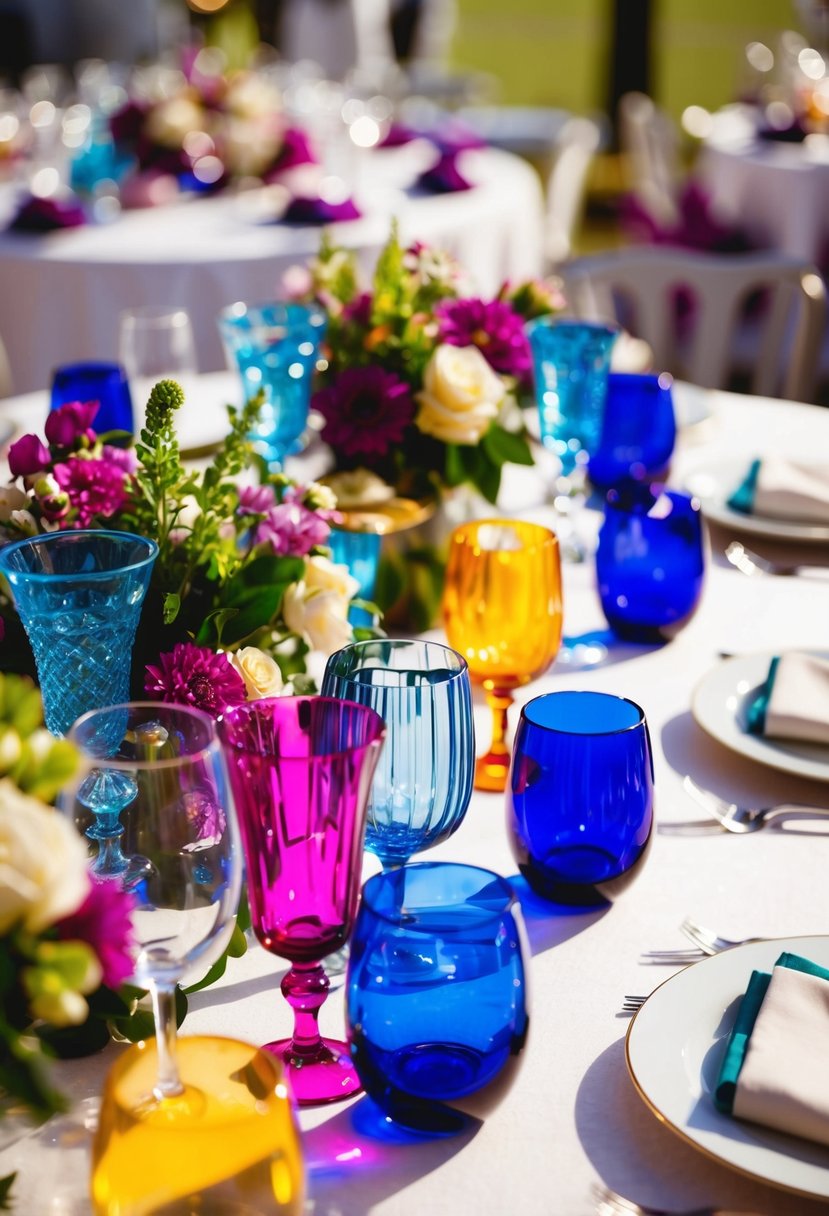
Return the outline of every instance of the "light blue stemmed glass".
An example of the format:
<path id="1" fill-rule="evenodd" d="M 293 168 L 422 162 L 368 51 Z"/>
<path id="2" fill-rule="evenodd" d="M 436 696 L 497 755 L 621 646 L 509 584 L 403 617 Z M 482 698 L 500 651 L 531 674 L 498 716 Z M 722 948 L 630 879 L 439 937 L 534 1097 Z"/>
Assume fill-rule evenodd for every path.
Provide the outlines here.
<path id="1" fill-rule="evenodd" d="M 333 654 L 328 660 L 322 686 L 323 695 L 354 701 L 374 709 L 387 724 L 387 736 L 369 794 L 366 846 L 388 868 L 403 865 L 412 855 L 437 845 L 458 829 L 467 810 L 472 792 L 475 748 L 470 681 L 466 661 L 456 651 L 434 641 L 382 639 L 354 643 Z"/>
<path id="2" fill-rule="evenodd" d="M 542 444 L 559 458 L 561 469 L 556 482 L 554 504 L 560 520 L 555 529 L 565 560 L 584 561 L 587 550 L 577 533 L 572 516 L 584 500 L 587 461 L 600 442 L 612 347 L 620 331 L 616 325 L 554 317 L 542 317 L 527 323 L 526 330 L 531 347 Z"/>
<path id="3" fill-rule="evenodd" d="M 378 531 L 361 531 L 332 527 L 328 539 L 332 560 L 336 563 L 346 565 L 351 575 L 359 584 L 358 597 L 367 601 L 373 601 L 379 565 L 382 537 Z M 371 625 L 371 617 L 365 609 L 353 606 L 349 611 L 349 620 L 353 626 Z"/>
<path id="4" fill-rule="evenodd" d="M 419 862 L 374 876 L 365 883 L 353 936 L 347 982 L 347 1024 L 352 1059 L 365 1091 L 387 1117 L 406 1127 L 440 1136 L 458 1132 L 488 1113 L 506 1095 L 523 1058 L 529 1023 L 527 969 L 529 956 L 519 904 L 507 880 L 490 871 L 457 863 Z"/>
<path id="5" fill-rule="evenodd" d="M 319 308 L 302 304 L 272 303 L 256 306 L 237 303 L 219 313 L 218 325 L 228 358 L 241 375 L 244 390 L 248 399 L 263 390 L 265 398 L 251 437 L 256 449 L 266 460 L 273 471 L 280 471 L 287 456 L 303 450 L 302 437 L 306 427 L 313 377 L 326 325 L 326 316 Z"/>
<path id="6" fill-rule="evenodd" d="M 125 532 L 89 529 L 51 533 L 14 542 L 0 549 L 0 572 L 7 581 L 34 654 L 47 728 L 57 736 L 65 735 L 75 720 L 88 710 L 128 701 L 131 659 L 136 628 L 158 550 L 154 541 Z"/>

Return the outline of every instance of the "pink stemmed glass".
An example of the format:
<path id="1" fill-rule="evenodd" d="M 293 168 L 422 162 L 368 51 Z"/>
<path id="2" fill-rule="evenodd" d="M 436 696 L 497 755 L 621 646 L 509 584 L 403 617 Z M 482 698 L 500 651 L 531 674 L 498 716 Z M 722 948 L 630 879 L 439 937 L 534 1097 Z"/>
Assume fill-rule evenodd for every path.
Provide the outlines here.
<path id="1" fill-rule="evenodd" d="M 252 924 L 258 940 L 266 949 L 292 962 L 280 989 L 294 1012 L 293 1037 L 265 1045 L 284 1062 L 296 1102 L 304 1106 L 344 1099 L 361 1088 L 346 1042 L 320 1037 L 317 1018 L 330 984 L 320 960 L 344 946 L 357 913 L 368 795 L 385 733 L 384 721 L 371 708 L 349 701 L 313 696 L 258 700 L 228 711 L 220 725 L 245 853 Z"/>

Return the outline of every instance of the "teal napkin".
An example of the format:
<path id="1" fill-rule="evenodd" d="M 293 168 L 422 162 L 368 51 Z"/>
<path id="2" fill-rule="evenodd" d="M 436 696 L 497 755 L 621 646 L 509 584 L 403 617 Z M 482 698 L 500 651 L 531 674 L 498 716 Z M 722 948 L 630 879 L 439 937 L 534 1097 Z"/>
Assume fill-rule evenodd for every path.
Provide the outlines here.
<path id="1" fill-rule="evenodd" d="M 726 501 L 728 506 L 736 512 L 794 524 L 829 524 L 829 466 L 815 464 L 778 455 L 769 455 L 751 461 L 746 473 Z"/>
<path id="2" fill-rule="evenodd" d="M 811 1062 L 818 1071 L 825 1055 L 825 1040 L 813 1038 L 816 1024 L 829 1034 L 829 970 L 799 955 L 783 952 L 776 961 L 772 974 L 754 970 L 742 1000 L 731 1032 L 713 1096 L 716 1107 L 721 1111 L 825 1142 L 829 1129 L 820 1126 L 826 1111 L 811 1108 L 811 1095 L 793 1092 L 787 1086 L 787 1061 L 791 1061 L 791 1041 L 796 1055 L 806 1053 L 807 1067 L 812 1071 Z M 816 1015 L 810 1013 L 808 1024 L 802 1021 L 803 1011 L 800 1005 L 780 1004 L 780 986 L 776 995 L 773 1010 L 769 990 L 774 978 L 783 970 L 813 977 L 828 985 L 826 993 L 819 993 Z M 747 1098 L 739 1094 L 741 1078 L 752 1049 L 752 1036 L 764 1015 L 764 1006 L 768 1012 L 764 1034 L 773 1033 L 774 1062 L 779 1061 L 768 1081 L 754 1069 L 752 1093 Z M 788 991 L 791 1000 L 799 1002 L 800 996 L 792 997 L 792 986 L 787 983 L 783 990 Z M 769 1042 L 766 1036 L 765 1053 L 768 1058 Z M 784 1036 L 791 1036 L 788 1044 L 782 1041 Z"/>
<path id="3" fill-rule="evenodd" d="M 754 509 L 754 502 L 757 480 L 760 470 L 761 463 L 760 459 L 754 459 L 751 464 L 747 473 L 736 489 L 728 499 L 727 504 L 731 509 L 744 514 L 751 514 Z"/>
<path id="4" fill-rule="evenodd" d="M 766 718 L 769 701 L 774 685 L 781 656 L 774 656 L 771 660 L 766 678 L 753 699 L 745 706 L 745 714 L 746 726 L 749 733 L 760 735 L 765 733 Z"/>
<path id="5" fill-rule="evenodd" d="M 766 677 L 744 709 L 745 728 L 749 733 L 770 738 L 805 741 L 829 745 L 829 660 L 805 652 L 791 651 L 771 659 Z"/>

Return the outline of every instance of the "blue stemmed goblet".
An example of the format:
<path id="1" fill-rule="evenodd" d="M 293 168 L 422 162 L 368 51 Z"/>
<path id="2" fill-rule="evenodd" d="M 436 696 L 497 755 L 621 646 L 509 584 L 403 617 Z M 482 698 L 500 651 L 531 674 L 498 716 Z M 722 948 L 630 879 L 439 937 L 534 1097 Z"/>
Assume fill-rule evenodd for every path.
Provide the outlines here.
<path id="1" fill-rule="evenodd" d="M 540 695 L 524 705 L 515 739 L 507 798 L 507 823 L 511 847 L 520 871 L 531 887 L 543 897 L 558 903 L 590 906 L 610 903 L 630 884 L 645 861 L 653 826 L 653 767 L 649 735 L 643 710 L 629 699 L 592 691 L 563 691 Z"/>
<path id="2" fill-rule="evenodd" d="M 325 314 L 318 308 L 301 304 L 273 303 L 255 306 L 238 303 L 220 313 L 218 324 L 229 361 L 240 372 L 246 397 L 251 398 L 262 390 L 264 400 L 251 440 L 273 470 L 280 470 L 287 456 L 303 449 L 302 437 L 306 427 L 313 377 L 326 324 Z"/>
<path id="3" fill-rule="evenodd" d="M 666 474 L 676 441 L 676 425 L 673 403 L 672 378 L 668 373 L 652 374 L 611 373 L 608 377 L 603 422 L 598 443 L 590 455 L 588 470 L 590 481 L 599 488 L 607 489 L 631 481 L 638 482 L 651 481 Z"/>
<path id="4" fill-rule="evenodd" d="M 97 400 L 99 407 L 93 421 L 95 431 L 100 434 L 118 430 L 133 432 L 133 411 L 129 385 L 124 369 L 118 363 L 104 362 L 86 362 L 59 366 L 54 372 L 51 389 L 50 410 L 71 402 L 85 402 Z"/>
<path id="5" fill-rule="evenodd" d="M 602 609 L 613 631 L 624 640 L 650 643 L 668 641 L 693 616 L 702 595 L 705 562 L 701 511 L 697 500 L 685 494 L 650 486 L 629 487 L 608 493 L 596 556 L 596 573 Z"/>
<path id="6" fill-rule="evenodd" d="M 351 1056 L 366 1092 L 388 1117 L 410 1129 L 451 1135 L 487 1113 L 508 1091 L 523 1055 L 529 1022 L 526 967 L 528 958 L 520 907 L 507 881 L 491 871 L 454 863 L 420 862 L 373 876 L 365 885 L 354 931 L 347 980 L 347 1023 Z"/>
<path id="7" fill-rule="evenodd" d="M 471 798 L 474 767 L 474 733 L 469 676 L 466 661 L 457 652 L 434 641 L 384 639 L 354 643 L 333 654 L 328 660 L 322 686 L 322 694 L 361 703 L 375 710 L 387 725 L 386 743 L 377 767 L 369 797 L 366 846 L 387 867 L 400 866 L 414 854 L 439 844 L 459 827 Z"/>

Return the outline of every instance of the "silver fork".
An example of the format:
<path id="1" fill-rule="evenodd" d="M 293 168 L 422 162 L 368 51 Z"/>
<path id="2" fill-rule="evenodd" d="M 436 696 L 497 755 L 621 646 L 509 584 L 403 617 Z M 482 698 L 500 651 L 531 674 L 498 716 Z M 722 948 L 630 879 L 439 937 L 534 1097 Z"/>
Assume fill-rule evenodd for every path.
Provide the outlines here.
<path id="1" fill-rule="evenodd" d="M 691 1209 L 665 1209 L 639 1204 L 627 1199 L 603 1184 L 594 1183 L 592 1190 L 595 1203 L 596 1216 L 759 1216 L 759 1214 L 744 1210 L 739 1213 L 737 1211 L 709 1206 L 698 1207 Z"/>
<path id="2" fill-rule="evenodd" d="M 740 945 L 766 940 L 759 937 L 752 937 L 739 940 L 728 939 L 716 934 L 689 917 L 685 917 L 680 927 L 682 933 L 701 951 L 706 955 L 713 955 Z"/>
<path id="3" fill-rule="evenodd" d="M 648 998 L 648 995 L 634 995 L 626 994 L 623 999 L 621 1013 L 626 1014 L 632 1014 L 637 1012 L 644 1004 Z"/>
<path id="4" fill-rule="evenodd" d="M 683 787 L 687 793 L 728 831 L 737 834 L 744 834 L 756 831 L 783 819 L 829 818 L 829 808 L 794 803 L 760 808 L 743 807 L 726 801 L 713 793 L 697 785 L 689 775 L 683 778 Z"/>
<path id="5" fill-rule="evenodd" d="M 781 576 L 792 576 L 805 569 L 814 569 L 821 568 L 817 564 L 795 563 L 767 559 L 747 548 L 740 542 L 734 541 L 729 544 L 725 551 L 725 556 L 730 563 L 743 573 L 747 575 L 754 575 L 760 573 Z"/>

